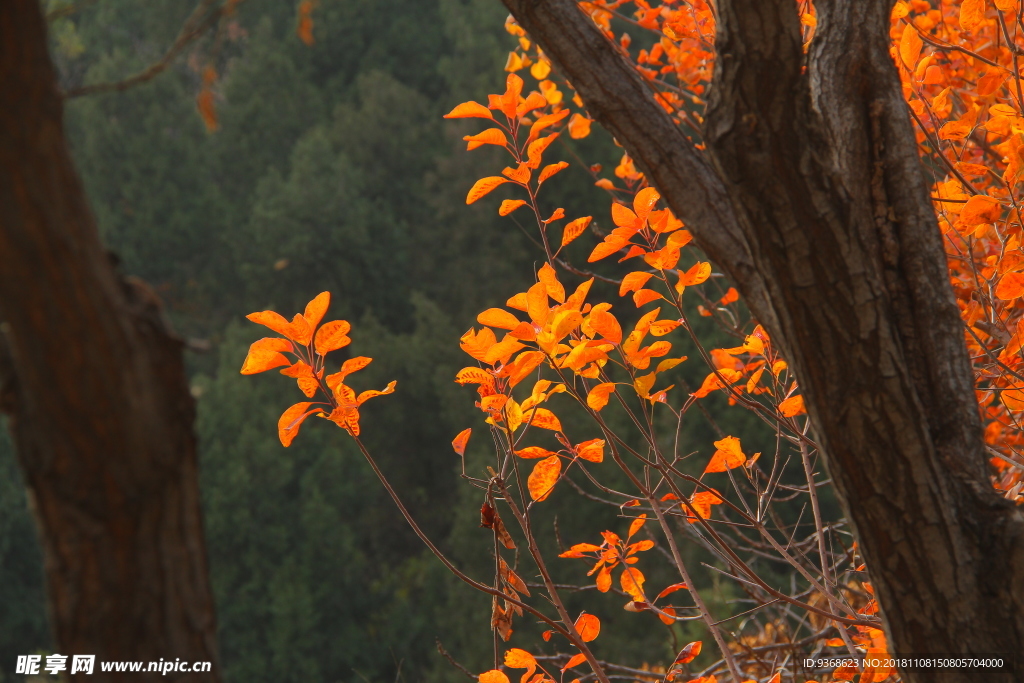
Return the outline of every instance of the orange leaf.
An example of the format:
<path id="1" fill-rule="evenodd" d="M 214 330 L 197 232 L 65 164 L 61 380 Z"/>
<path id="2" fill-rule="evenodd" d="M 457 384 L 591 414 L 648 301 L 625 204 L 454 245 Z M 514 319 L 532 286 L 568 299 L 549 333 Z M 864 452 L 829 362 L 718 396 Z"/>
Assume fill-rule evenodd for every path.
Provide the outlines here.
<path id="1" fill-rule="evenodd" d="M 606 340 L 613 344 L 617 344 L 621 342 L 622 338 L 622 330 L 620 325 L 614 315 L 604 310 L 594 310 L 590 316 L 590 326 Z"/>
<path id="2" fill-rule="evenodd" d="M 599 572 L 596 579 L 596 587 L 601 592 L 608 592 L 610 589 L 612 581 L 611 575 L 612 567 L 608 566 L 603 566 Z"/>
<path id="3" fill-rule="evenodd" d="M 646 601 L 643 591 L 643 584 L 645 581 L 644 575 L 636 567 L 626 567 L 623 571 L 620 580 L 620 584 L 623 591 L 633 597 L 634 601 L 642 602 Z"/>
<path id="4" fill-rule="evenodd" d="M 713 443 L 717 449 L 704 472 L 711 473 L 724 472 L 731 469 L 742 466 L 746 461 L 746 457 L 741 448 L 740 439 L 730 436 Z"/>
<path id="5" fill-rule="evenodd" d="M 333 390 L 338 384 L 342 383 L 347 376 L 364 368 L 372 362 L 372 357 L 357 356 L 349 359 L 344 362 L 339 372 L 329 375 L 326 379 L 327 387 Z"/>
<path id="6" fill-rule="evenodd" d="M 522 322 L 510 313 L 502 309 L 492 308 L 483 312 L 477 316 L 477 321 L 482 325 L 486 325 L 500 329 L 513 330 Z"/>
<path id="7" fill-rule="evenodd" d="M 393 393 L 397 382 L 393 380 L 387 386 L 384 390 L 369 390 L 361 392 L 357 397 L 356 402 L 358 405 L 362 405 L 366 401 L 377 396 L 386 395 Z"/>
<path id="8" fill-rule="evenodd" d="M 493 120 L 493 115 L 486 107 L 474 101 L 469 101 L 456 106 L 450 113 L 444 116 L 444 118 L 452 119 L 457 118 L 469 118 L 473 117 L 491 119 Z"/>
<path id="9" fill-rule="evenodd" d="M 660 194 L 654 188 L 648 187 L 638 192 L 634 199 L 633 208 L 638 218 L 642 221 L 646 220 L 652 211 L 654 206 L 660 198 Z"/>
<path id="10" fill-rule="evenodd" d="M 677 320 L 661 320 L 652 323 L 650 331 L 653 336 L 665 336 L 683 324 Z"/>
<path id="11" fill-rule="evenodd" d="M 598 463 L 603 461 L 605 441 L 601 439 L 594 439 L 581 443 L 576 446 L 576 454 L 581 458 L 588 461 Z"/>
<path id="12" fill-rule="evenodd" d="M 627 239 L 619 235 L 610 234 L 600 243 L 596 246 L 588 258 L 588 262 L 594 262 L 602 259 L 620 250 L 630 242 Z"/>
<path id="13" fill-rule="evenodd" d="M 602 383 L 591 389 L 587 397 L 587 403 L 590 408 L 598 412 L 605 407 L 609 400 L 610 394 L 614 392 L 615 388 L 615 383 Z"/>
<path id="14" fill-rule="evenodd" d="M 675 609 L 669 606 L 660 609 L 664 614 L 659 613 L 658 616 L 661 621 L 667 625 L 675 624 L 675 619 L 671 618 L 676 615 Z"/>
<path id="15" fill-rule="evenodd" d="M 506 216 L 527 203 L 525 200 L 503 200 L 499 210 L 499 216 Z"/>
<path id="16" fill-rule="evenodd" d="M 569 113 L 569 109 L 562 109 L 561 111 L 540 117 L 531 127 L 528 142 L 531 142 L 537 138 L 542 130 L 564 119 Z"/>
<path id="17" fill-rule="evenodd" d="M 958 222 L 970 226 L 994 222 L 1000 218 L 1002 211 L 1002 207 L 998 200 L 984 195 L 975 195 L 968 200 L 961 210 Z"/>
<path id="18" fill-rule="evenodd" d="M 499 176 L 493 176 L 480 179 L 473 186 L 467 195 L 466 202 L 467 205 L 472 204 L 492 191 L 501 185 L 509 182 L 509 179 Z"/>
<path id="19" fill-rule="evenodd" d="M 619 293 L 620 297 L 627 293 L 641 289 L 653 275 L 653 273 L 640 271 L 636 271 L 628 274 L 624 277 L 620 285 Z"/>
<path id="20" fill-rule="evenodd" d="M 293 352 L 292 342 L 278 337 L 259 339 L 251 345 L 242 367 L 241 374 L 246 375 L 254 374 L 278 367 L 290 365 L 291 363 L 281 352 Z"/>
<path id="21" fill-rule="evenodd" d="M 900 54 L 903 61 L 907 68 L 913 70 L 917 64 L 923 45 L 923 41 L 918 32 L 912 25 L 906 25 L 901 38 L 899 48 Z"/>
<path id="22" fill-rule="evenodd" d="M 674 664 L 686 664 L 692 661 L 700 654 L 702 647 L 702 641 L 696 641 L 688 644 L 681 650 L 674 661 Z"/>
<path id="23" fill-rule="evenodd" d="M 556 416 L 548 409 L 537 407 L 525 412 L 523 416 L 523 424 L 529 424 L 533 426 L 554 431 L 561 431 L 562 429 L 560 422 Z"/>
<path id="24" fill-rule="evenodd" d="M 802 395 L 796 395 L 789 398 L 781 402 L 778 407 L 779 412 L 785 417 L 792 417 L 806 413 L 803 397 Z"/>
<path id="25" fill-rule="evenodd" d="M 513 452 L 520 457 L 526 459 L 535 459 L 546 458 L 557 455 L 553 452 L 538 446 L 530 446 Z"/>
<path id="26" fill-rule="evenodd" d="M 517 648 L 512 648 L 506 652 L 504 659 L 505 666 L 515 669 L 535 669 L 537 665 L 535 657 L 527 651 Z"/>
<path id="27" fill-rule="evenodd" d="M 464 455 L 465 450 L 473 428 L 466 428 L 458 434 L 452 442 L 452 445 L 455 452 L 461 456 Z"/>
<path id="28" fill-rule="evenodd" d="M 314 44 L 315 40 L 312 32 L 313 26 L 312 13 L 315 4 L 315 0 L 304 0 L 299 4 L 298 11 L 298 16 L 299 20 L 296 30 L 297 35 L 305 45 L 310 46 Z"/>
<path id="29" fill-rule="evenodd" d="M 638 308 L 660 298 L 664 298 L 661 294 L 653 290 L 647 289 L 640 289 L 634 293 L 633 300 L 637 308 Z"/>
<path id="30" fill-rule="evenodd" d="M 308 303 L 304 311 L 303 316 L 309 325 L 311 329 L 315 329 L 320 323 L 330 303 L 330 293 L 325 291 L 318 295 Z"/>
<path id="31" fill-rule="evenodd" d="M 647 520 L 646 513 L 644 513 L 637 518 L 633 520 L 630 526 L 628 533 L 627 538 L 633 536 L 644 525 Z"/>
<path id="32" fill-rule="evenodd" d="M 532 499 L 539 502 L 544 500 L 549 496 L 558 480 L 561 470 L 561 460 L 556 454 L 537 463 L 528 478 L 528 489 Z"/>
<path id="33" fill-rule="evenodd" d="M 667 587 L 663 590 L 657 595 L 656 600 L 664 597 L 670 594 L 679 590 L 683 590 L 689 587 L 684 583 L 677 583 L 671 585 Z"/>
<path id="34" fill-rule="evenodd" d="M 570 120 L 568 126 L 570 136 L 574 139 L 579 139 L 587 137 L 590 133 L 592 120 L 585 117 L 576 112 Z"/>
<path id="35" fill-rule="evenodd" d="M 539 168 L 542 158 L 543 153 L 561 133 L 556 132 L 542 138 L 535 140 L 528 145 L 527 152 L 527 167 L 534 169 Z"/>
<path id="36" fill-rule="evenodd" d="M 462 140 L 467 141 L 467 152 L 476 149 L 486 144 L 506 147 L 508 143 L 507 137 L 501 129 L 497 128 L 489 128 L 475 135 L 469 136 L 464 136 Z"/>
<path id="37" fill-rule="evenodd" d="M 563 247 L 573 241 L 583 233 L 592 221 L 592 217 L 588 216 L 573 220 L 565 226 L 562 236 L 561 245 Z"/>
<path id="38" fill-rule="evenodd" d="M 505 673 L 496 669 L 495 670 L 491 670 L 479 675 L 478 679 L 480 683 L 511 683 Z"/>
<path id="39" fill-rule="evenodd" d="M 571 658 L 561 669 L 563 672 L 569 669 L 579 665 L 586 661 L 585 655 L 581 653 L 578 653 Z"/>
<path id="40" fill-rule="evenodd" d="M 278 423 L 278 430 L 279 438 L 283 446 L 288 447 L 297 435 L 301 424 L 309 415 L 323 411 L 319 408 L 307 411 L 312 402 L 301 402 L 289 407 L 280 417 Z"/>
<path id="41" fill-rule="evenodd" d="M 677 291 L 681 291 L 682 287 L 700 284 L 706 281 L 710 276 L 712 271 L 710 263 L 704 262 L 699 262 L 684 273 L 681 271 L 677 271 L 679 278 L 679 282 L 676 287 Z"/>
<path id="42" fill-rule="evenodd" d="M 347 335 L 351 328 L 350 324 L 346 321 L 342 320 L 327 322 L 317 331 L 314 342 L 316 353 L 322 356 L 330 352 L 347 346 L 351 341 Z"/>
<path id="43" fill-rule="evenodd" d="M 961 28 L 965 31 L 972 31 L 980 25 L 985 20 L 985 0 L 964 0 L 960 7 L 959 22 Z"/>
<path id="44" fill-rule="evenodd" d="M 546 166 L 541 172 L 538 178 L 538 185 L 539 185 L 549 178 L 568 167 L 569 165 L 567 162 L 562 161 Z"/>
<path id="45" fill-rule="evenodd" d="M 1000 280 L 995 290 L 995 296 L 1002 300 L 1008 301 L 1016 299 L 1024 295 L 1024 273 L 1017 272 L 1015 273 L 1006 273 Z"/>
<path id="46" fill-rule="evenodd" d="M 581 639 L 585 642 L 590 642 L 596 639 L 600 632 L 601 624 L 599 618 L 593 615 L 584 613 L 576 621 L 574 625 Z"/>

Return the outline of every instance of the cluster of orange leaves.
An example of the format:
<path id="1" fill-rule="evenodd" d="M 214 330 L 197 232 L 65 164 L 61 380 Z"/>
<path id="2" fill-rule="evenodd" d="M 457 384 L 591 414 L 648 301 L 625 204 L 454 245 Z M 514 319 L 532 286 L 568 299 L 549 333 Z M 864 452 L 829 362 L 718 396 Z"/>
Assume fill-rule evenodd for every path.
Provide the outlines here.
<path id="1" fill-rule="evenodd" d="M 1024 179 L 1024 109 L 1019 62 L 1024 50 L 1024 27 L 1019 0 L 972 0 L 934 5 L 917 0 L 896 3 L 892 16 L 893 54 L 916 125 L 919 146 L 940 177 L 932 191 L 947 250 L 951 280 L 965 324 L 965 339 L 974 362 L 977 393 L 998 490 L 1009 500 L 1022 501 L 1021 419 L 1024 414 L 1024 356 L 1021 352 L 1024 328 L 1024 254 L 1021 250 L 1020 180 Z"/>
<path id="2" fill-rule="evenodd" d="M 396 384 L 393 380 L 383 391 L 367 390 L 358 394 L 345 383 L 347 376 L 366 367 L 373 359 L 360 356 L 345 360 L 338 372 L 326 375 L 326 357 L 328 353 L 344 348 L 352 342 L 348 335 L 351 325 L 342 319 L 320 324 L 330 303 L 330 294 L 324 291 L 308 303 L 303 313 L 295 315 L 291 321 L 272 311 L 255 312 L 247 316 L 249 320 L 267 327 L 283 336 L 262 338 L 252 344 L 241 368 L 241 374 L 255 374 L 281 367 L 281 374 L 295 379 L 301 392 L 309 399 L 320 393 L 324 400 L 296 403 L 284 411 L 278 421 L 278 435 L 283 446 L 290 446 L 305 419 L 312 415 L 323 417 L 343 428 L 355 438 L 360 434 L 359 407 L 371 398 L 392 393 Z"/>

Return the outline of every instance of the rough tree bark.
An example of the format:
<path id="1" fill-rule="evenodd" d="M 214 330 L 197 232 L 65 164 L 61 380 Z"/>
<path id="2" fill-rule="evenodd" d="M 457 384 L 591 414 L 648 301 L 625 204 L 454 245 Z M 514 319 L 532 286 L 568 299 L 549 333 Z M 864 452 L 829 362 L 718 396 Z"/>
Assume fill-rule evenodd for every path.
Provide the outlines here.
<path id="1" fill-rule="evenodd" d="M 796 8 L 792 0 L 718 0 L 717 65 L 704 129 L 709 155 L 702 156 L 655 101 L 641 77 L 571 0 L 503 0 L 513 15 L 577 89 L 591 114 L 618 139 L 692 232 L 698 245 L 729 275 L 797 373 L 816 435 L 867 560 L 894 653 L 1020 653 L 1024 648 L 1024 521 L 1019 511 L 991 491 L 963 328 L 948 280 L 945 255 L 897 74 L 889 53 L 890 0 L 823 0 L 817 3 L 819 24 L 808 56 L 803 54 Z M 902 671 L 906 683 L 975 681 L 977 670 Z M 986 681 L 1020 680 L 1014 674 L 984 674 Z"/>
<path id="2" fill-rule="evenodd" d="M 216 654 L 214 605 L 209 584 L 198 487 L 196 445 L 192 429 L 194 403 L 185 380 L 181 342 L 170 333 L 162 317 L 159 301 L 142 282 L 120 279 L 103 248 L 81 184 L 72 164 L 62 127 L 62 104 L 47 49 L 44 23 L 38 0 L 4 0 L 0 5 L 0 149 L 0 408 L 7 414 L 42 539 L 49 607 L 57 651 L 62 654 L 95 654 L 99 660 L 185 660 L 214 662 L 208 674 L 131 674 L 133 680 L 217 681 L 220 677 Z M 126 677 L 99 672 L 71 677 L 77 681 L 104 681 Z"/>

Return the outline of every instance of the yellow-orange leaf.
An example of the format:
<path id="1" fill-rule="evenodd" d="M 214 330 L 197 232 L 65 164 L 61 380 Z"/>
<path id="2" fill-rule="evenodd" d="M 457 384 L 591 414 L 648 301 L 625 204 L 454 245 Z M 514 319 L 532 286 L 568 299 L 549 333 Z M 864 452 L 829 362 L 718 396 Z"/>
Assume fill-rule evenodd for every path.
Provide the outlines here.
<path id="1" fill-rule="evenodd" d="M 646 602 L 643 591 L 644 575 L 636 567 L 626 567 L 623 571 L 620 580 L 620 585 L 623 591 L 630 595 L 635 601 L 642 602 Z"/>
<path id="2" fill-rule="evenodd" d="M 610 394 L 614 392 L 615 388 L 615 383 L 602 383 L 594 387 L 589 393 L 587 397 L 587 403 L 590 408 L 598 412 L 605 407 L 609 400 Z"/>
<path id="3" fill-rule="evenodd" d="M 467 141 L 467 152 L 488 144 L 499 146 L 507 146 L 508 142 L 507 137 L 501 129 L 497 128 L 489 128 L 476 135 L 468 136 L 464 136 L 462 140 Z"/>
<path id="4" fill-rule="evenodd" d="M 278 423 L 278 432 L 279 438 L 283 446 L 288 447 L 297 435 L 299 431 L 301 423 L 310 415 L 321 411 L 320 409 L 306 410 L 314 403 L 310 402 L 301 402 L 289 407 L 280 417 Z"/>
<path id="5" fill-rule="evenodd" d="M 461 370 L 457 373 L 455 381 L 461 384 L 493 384 L 494 380 L 493 376 L 482 369 L 475 367 L 468 367 Z"/>
<path id="6" fill-rule="evenodd" d="M 622 329 L 616 318 L 610 313 L 604 310 L 594 310 L 590 316 L 590 326 L 606 340 L 613 344 L 617 344 L 621 342 L 622 338 Z"/>
<path id="7" fill-rule="evenodd" d="M 675 609 L 670 606 L 665 607 L 660 609 L 664 614 L 659 613 L 658 616 L 661 621 L 667 625 L 673 624 L 676 620 L 672 618 L 676 615 Z"/>
<path id="8" fill-rule="evenodd" d="M 536 139 L 541 131 L 548 127 L 557 123 L 566 117 L 569 113 L 569 109 L 562 109 L 561 111 L 540 117 L 531 127 L 528 141 L 532 141 Z"/>
<path id="9" fill-rule="evenodd" d="M 913 70 L 917 64 L 923 45 L 923 41 L 918 32 L 913 26 L 908 24 L 904 28 L 899 47 L 901 57 L 907 68 Z"/>
<path id="10" fill-rule="evenodd" d="M 467 205 L 472 204 L 501 185 L 510 182 L 507 178 L 499 176 L 493 176 L 480 179 L 473 186 L 467 195 L 466 202 Z"/>
<path id="11" fill-rule="evenodd" d="M 581 653 L 578 653 L 572 657 L 561 669 L 563 672 L 569 669 L 579 665 L 586 661 L 585 655 Z"/>
<path id="12" fill-rule="evenodd" d="M 258 340 L 251 345 L 242 367 L 241 374 L 246 375 L 256 374 L 274 368 L 292 364 L 281 352 L 293 352 L 292 343 L 285 339 L 275 338 L 265 338 Z"/>
<path id="13" fill-rule="evenodd" d="M 523 424 L 529 424 L 533 426 L 554 431 L 561 431 L 562 427 L 559 420 L 550 410 L 540 407 L 531 409 L 524 414 L 523 419 Z"/>
<path id="14" fill-rule="evenodd" d="M 499 216 L 506 216 L 527 203 L 526 200 L 503 200 L 499 210 Z"/>
<path id="15" fill-rule="evenodd" d="M 450 119 L 459 118 L 469 118 L 473 117 L 480 118 L 493 119 L 492 113 L 484 106 L 474 101 L 468 101 L 457 106 L 448 114 L 443 117 Z"/>
<path id="16" fill-rule="evenodd" d="M 647 519 L 646 513 L 643 513 L 637 518 L 633 520 L 630 526 L 627 537 L 631 537 L 642 528 L 642 526 L 646 523 Z"/>
<path id="17" fill-rule="evenodd" d="M 537 664 L 536 660 L 533 655 L 526 651 L 518 648 L 513 648 L 505 653 L 504 662 L 505 666 L 515 669 L 525 669 L 536 668 Z"/>
<path id="18" fill-rule="evenodd" d="M 495 308 L 491 308 L 478 315 L 477 320 L 481 325 L 486 325 L 500 329 L 513 330 L 522 322 L 510 313 L 502 309 Z"/>
<path id="19" fill-rule="evenodd" d="M 466 428 L 458 434 L 452 442 L 452 445 L 455 452 L 461 456 L 464 455 L 467 444 L 472 432 L 472 428 Z"/>
<path id="20" fill-rule="evenodd" d="M 553 452 L 538 446 L 530 446 L 513 452 L 518 456 L 525 459 L 535 459 L 546 458 L 557 455 Z"/>
<path id="21" fill-rule="evenodd" d="M 959 23 L 961 28 L 965 31 L 972 31 L 980 25 L 984 21 L 985 5 L 985 0 L 964 0 L 960 8 Z"/>
<path id="22" fill-rule="evenodd" d="M 605 441 L 601 439 L 594 439 L 581 443 L 576 446 L 576 452 L 579 457 L 590 462 L 601 463 L 603 460 Z"/>
<path id="23" fill-rule="evenodd" d="M 570 120 L 568 126 L 570 136 L 574 139 L 579 139 L 587 137 L 590 133 L 592 120 L 583 116 L 576 112 Z"/>
<path id="24" fill-rule="evenodd" d="M 460 338 L 460 348 L 477 360 L 483 362 L 488 350 L 498 342 L 494 333 L 490 328 L 484 327 L 478 333 L 471 329 Z"/>
<path id="25" fill-rule="evenodd" d="M 697 285 L 706 281 L 710 276 L 712 271 L 710 263 L 704 262 L 699 262 L 684 273 L 681 271 L 677 271 L 679 278 L 679 282 L 676 287 L 677 291 L 681 291 L 682 287 Z"/>
<path id="26" fill-rule="evenodd" d="M 585 642 L 590 642 L 596 639 L 600 632 L 601 624 L 599 618 L 593 615 L 584 613 L 576 621 L 574 625 L 581 639 Z"/>
<path id="27" fill-rule="evenodd" d="M 531 171 L 529 165 L 522 163 L 514 169 L 510 167 L 506 167 L 502 172 L 504 176 L 521 185 L 526 185 L 529 181 L 531 177 Z"/>
<path id="28" fill-rule="evenodd" d="M 588 258 L 588 262 L 594 262 L 602 259 L 618 251 L 628 244 L 629 240 L 619 235 L 609 234 L 604 240 L 596 246 Z"/>
<path id="29" fill-rule="evenodd" d="M 984 195 L 975 195 L 969 199 L 960 212 L 959 222 L 969 226 L 977 225 L 983 223 L 989 223 L 998 220 L 1002 212 L 1002 207 L 998 200 Z"/>
<path id="30" fill-rule="evenodd" d="M 316 353 L 322 356 L 330 352 L 347 346 L 351 341 L 347 335 L 351 328 L 350 324 L 346 321 L 342 320 L 327 322 L 317 331 L 314 342 Z"/>
<path id="31" fill-rule="evenodd" d="M 561 470 L 561 459 L 555 455 L 538 462 L 528 478 L 528 489 L 532 499 L 539 502 L 544 500 L 549 496 L 557 481 Z"/>
<path id="32" fill-rule="evenodd" d="M 779 412 L 785 417 L 792 417 L 806 413 L 803 397 L 802 395 L 797 395 L 789 398 L 781 402 L 778 407 Z"/>
<path id="33" fill-rule="evenodd" d="M 705 470 L 705 473 L 713 473 L 722 472 L 742 466 L 746 462 L 746 457 L 741 448 L 740 438 L 729 436 L 721 440 L 713 442 L 717 449 Z"/>
<path id="34" fill-rule="evenodd" d="M 588 216 L 573 220 L 565 226 L 562 236 L 561 243 L 563 247 L 573 241 L 583 233 L 592 221 L 592 217 Z"/>
<path id="35" fill-rule="evenodd" d="M 650 331 L 653 336 L 665 336 L 680 326 L 682 323 L 677 320 L 661 320 L 652 323 Z"/>

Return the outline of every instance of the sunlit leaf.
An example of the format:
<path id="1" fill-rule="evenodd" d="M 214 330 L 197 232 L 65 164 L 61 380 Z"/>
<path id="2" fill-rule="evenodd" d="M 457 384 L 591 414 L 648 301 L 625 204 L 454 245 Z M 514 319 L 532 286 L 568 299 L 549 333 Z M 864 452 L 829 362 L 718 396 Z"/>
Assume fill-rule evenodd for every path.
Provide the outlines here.
<path id="1" fill-rule="evenodd" d="M 291 361 L 286 357 L 281 352 L 293 352 L 293 347 L 290 341 L 277 337 L 271 337 L 258 340 L 252 344 L 241 368 L 241 374 L 246 375 L 257 374 L 278 367 L 291 365 Z"/>
<path id="2" fill-rule="evenodd" d="M 581 639 L 585 642 L 590 642 L 596 639 L 600 633 L 601 625 L 599 618 L 594 615 L 584 613 L 579 616 L 574 625 Z"/>
<path id="3" fill-rule="evenodd" d="M 460 456 L 464 455 L 467 444 L 472 432 L 472 428 L 466 428 L 458 434 L 452 442 L 452 446 L 455 452 Z"/>
<path id="4" fill-rule="evenodd" d="M 324 324 L 317 332 L 314 341 L 314 346 L 316 353 L 322 356 L 330 352 L 347 346 L 351 341 L 347 335 L 351 328 L 350 324 L 346 321 L 342 320 L 336 320 Z"/>
<path id="5" fill-rule="evenodd" d="M 468 101 L 457 106 L 448 114 L 443 117 L 452 119 L 457 118 L 469 118 L 473 117 L 480 118 L 493 119 L 492 113 L 484 106 L 474 101 Z"/>
<path id="6" fill-rule="evenodd" d="M 510 182 L 507 178 L 499 176 L 492 176 L 483 178 L 477 181 L 470 190 L 465 201 L 467 205 L 472 204 L 492 191 L 501 185 Z"/>
<path id="7" fill-rule="evenodd" d="M 528 489 L 532 499 L 539 502 L 544 500 L 549 496 L 558 480 L 561 470 L 561 459 L 555 455 L 538 462 L 528 478 Z"/>
<path id="8" fill-rule="evenodd" d="M 322 412 L 320 408 L 308 410 L 313 403 L 311 402 L 302 402 L 293 405 L 283 412 L 278 421 L 278 432 L 279 438 L 283 446 L 288 447 L 297 435 L 303 421 L 310 415 L 315 413 Z"/>

